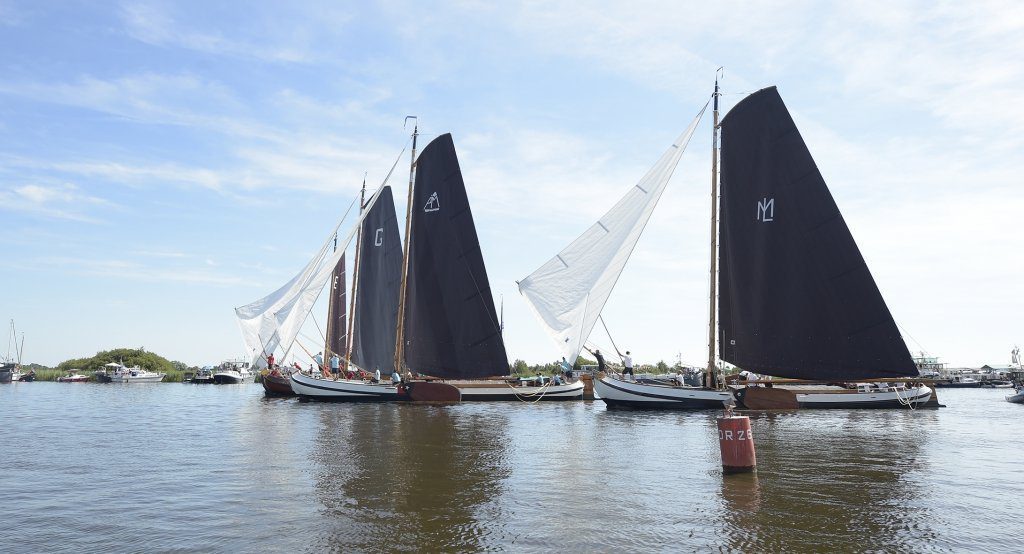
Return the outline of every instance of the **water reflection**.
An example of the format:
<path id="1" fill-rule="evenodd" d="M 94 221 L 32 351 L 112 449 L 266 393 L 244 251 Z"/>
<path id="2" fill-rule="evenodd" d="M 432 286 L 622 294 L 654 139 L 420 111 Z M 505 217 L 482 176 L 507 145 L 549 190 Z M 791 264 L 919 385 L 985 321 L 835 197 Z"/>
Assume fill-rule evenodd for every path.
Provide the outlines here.
<path id="1" fill-rule="evenodd" d="M 316 406 L 322 410 L 312 455 L 315 494 L 322 507 L 323 532 L 310 549 L 391 551 L 454 550 L 462 551 L 483 549 L 490 539 L 502 537 L 502 526 L 493 500 L 500 494 L 501 482 L 510 472 L 505 465 L 503 424 L 495 420 L 452 414 L 461 407 L 383 404 L 358 406 Z"/>
<path id="2" fill-rule="evenodd" d="M 932 417 L 926 413 L 898 412 L 833 411 L 761 415 L 752 417 L 757 445 L 758 475 L 723 476 L 723 531 L 728 547 L 746 551 L 818 552 L 825 550 L 892 551 L 920 550 L 934 536 L 929 527 L 925 495 L 914 477 L 922 470 L 921 452 L 929 437 L 919 429 Z"/>

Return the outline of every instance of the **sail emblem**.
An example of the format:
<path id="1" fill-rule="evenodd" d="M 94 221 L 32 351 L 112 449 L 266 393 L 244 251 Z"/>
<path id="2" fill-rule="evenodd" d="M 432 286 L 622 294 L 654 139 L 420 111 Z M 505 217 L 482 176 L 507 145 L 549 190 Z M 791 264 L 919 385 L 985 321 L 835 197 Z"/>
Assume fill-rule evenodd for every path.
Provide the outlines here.
<path id="1" fill-rule="evenodd" d="M 774 209 L 774 198 L 770 199 L 766 197 L 762 200 L 758 201 L 756 220 L 764 222 L 769 222 L 773 221 Z"/>
<path id="2" fill-rule="evenodd" d="M 424 212 L 434 212 L 440 209 L 438 196 L 436 192 L 432 193 L 424 207 Z"/>
<path id="3" fill-rule="evenodd" d="M 375 239 L 374 243 L 375 247 L 382 246 L 383 242 L 383 236 L 384 228 L 377 228 L 375 234 Z"/>

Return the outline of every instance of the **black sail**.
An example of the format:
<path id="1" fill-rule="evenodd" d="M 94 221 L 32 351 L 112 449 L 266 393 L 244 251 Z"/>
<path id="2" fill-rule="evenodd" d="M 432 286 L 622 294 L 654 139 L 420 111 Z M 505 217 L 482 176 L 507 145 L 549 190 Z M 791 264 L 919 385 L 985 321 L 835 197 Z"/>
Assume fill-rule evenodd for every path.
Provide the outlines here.
<path id="1" fill-rule="evenodd" d="M 507 357 L 470 207 L 451 134 L 438 137 L 424 148 L 416 164 L 415 190 L 412 205 L 409 260 L 404 328 L 405 360 L 411 370 L 441 378 L 470 378 L 508 374 Z"/>
<path id="2" fill-rule="evenodd" d="M 324 354 L 325 365 L 332 353 L 337 353 L 340 358 L 345 355 L 347 340 L 346 311 L 346 287 L 345 254 L 343 253 L 332 273 L 330 284 L 330 294 L 328 312 L 326 350 Z"/>
<path id="3" fill-rule="evenodd" d="M 747 370 L 775 376 L 819 380 L 845 380 L 918 375 L 911 356 L 849 230 L 790 115 L 774 86 L 757 92 L 738 103 L 722 121 L 721 182 L 719 336 L 722 359 Z"/>
<path id="4" fill-rule="evenodd" d="M 385 185 L 367 212 L 362 224 L 361 231 L 353 328 L 352 362 L 357 366 L 371 372 L 379 368 L 384 375 L 390 374 L 394 365 L 396 330 L 403 253 L 392 190 Z"/>

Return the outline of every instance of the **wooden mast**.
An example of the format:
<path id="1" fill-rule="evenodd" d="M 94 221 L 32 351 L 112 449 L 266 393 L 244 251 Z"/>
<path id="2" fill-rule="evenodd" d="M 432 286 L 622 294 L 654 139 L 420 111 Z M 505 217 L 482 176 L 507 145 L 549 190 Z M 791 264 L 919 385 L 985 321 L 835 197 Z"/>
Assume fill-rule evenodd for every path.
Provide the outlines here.
<path id="1" fill-rule="evenodd" d="M 332 272 L 332 277 L 329 297 L 328 300 L 328 307 L 324 348 L 323 350 L 324 358 L 319 365 L 318 369 L 322 376 L 329 368 L 329 359 L 332 353 L 331 340 L 334 330 L 335 325 L 334 318 L 334 307 L 336 302 L 335 289 L 337 286 L 336 277 Z M 333 240 L 334 242 L 332 252 L 336 252 L 337 248 L 337 230 Z M 343 289 L 345 285 L 343 281 L 342 285 Z"/>
<path id="2" fill-rule="evenodd" d="M 349 314 L 348 315 L 348 326 L 346 333 L 345 370 L 347 370 L 351 362 L 351 355 L 353 344 L 353 337 L 356 293 L 357 289 L 359 269 L 362 235 L 361 237 L 362 224 L 360 221 L 357 233 L 355 255 L 353 270 L 352 285 Z M 359 212 L 361 216 L 365 206 L 366 176 L 364 173 L 364 179 L 362 185 L 360 199 L 360 208 Z"/>
<path id="3" fill-rule="evenodd" d="M 717 295 L 718 235 L 718 161 L 719 139 L 719 97 L 718 72 L 722 70 L 721 66 L 716 72 L 715 84 L 713 96 L 713 136 L 711 182 L 711 234 L 709 314 L 708 359 L 705 384 L 710 388 L 718 388 L 716 373 Z"/>
<path id="4" fill-rule="evenodd" d="M 401 373 L 402 361 L 404 357 L 404 321 L 406 297 L 406 290 L 409 262 L 411 222 L 411 217 L 416 159 L 416 145 L 418 133 L 418 118 L 414 116 L 406 116 L 406 123 L 410 118 L 415 120 L 412 142 L 407 207 L 407 212 L 403 253 L 403 261 L 397 322 L 396 323 L 396 339 L 394 363 L 394 371 Z"/>

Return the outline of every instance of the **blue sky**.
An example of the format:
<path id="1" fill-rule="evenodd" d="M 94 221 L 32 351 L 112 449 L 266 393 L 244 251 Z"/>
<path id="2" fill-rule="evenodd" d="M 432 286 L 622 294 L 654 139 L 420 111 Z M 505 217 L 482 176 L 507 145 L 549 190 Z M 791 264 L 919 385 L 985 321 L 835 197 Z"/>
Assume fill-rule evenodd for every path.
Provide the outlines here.
<path id="1" fill-rule="evenodd" d="M 579 234 L 633 185 L 706 102 L 717 66 L 725 66 L 725 109 L 756 88 L 778 85 L 912 350 L 925 349 L 958 366 L 1007 362 L 1012 345 L 1024 342 L 1024 265 L 1022 250 L 1024 107 L 1024 8 L 1017 3 L 813 2 L 628 3 L 344 2 L 0 2 L 0 260 L 0 315 L 26 333 L 25 360 L 49 364 L 115 347 L 138 346 L 193 364 L 209 364 L 244 352 L 232 309 L 276 289 L 306 263 L 357 192 L 364 173 L 379 184 L 407 140 L 403 117 L 417 114 L 426 137 L 451 131 L 457 144 L 495 297 L 504 296 L 509 356 L 535 362 L 551 360 L 557 352 L 516 291 L 515 284 Z M 642 363 L 666 359 L 699 363 L 705 357 L 710 123 L 704 121 L 604 311 L 617 343 Z M 406 176 L 403 168 L 394 181 L 401 200 Z"/>

